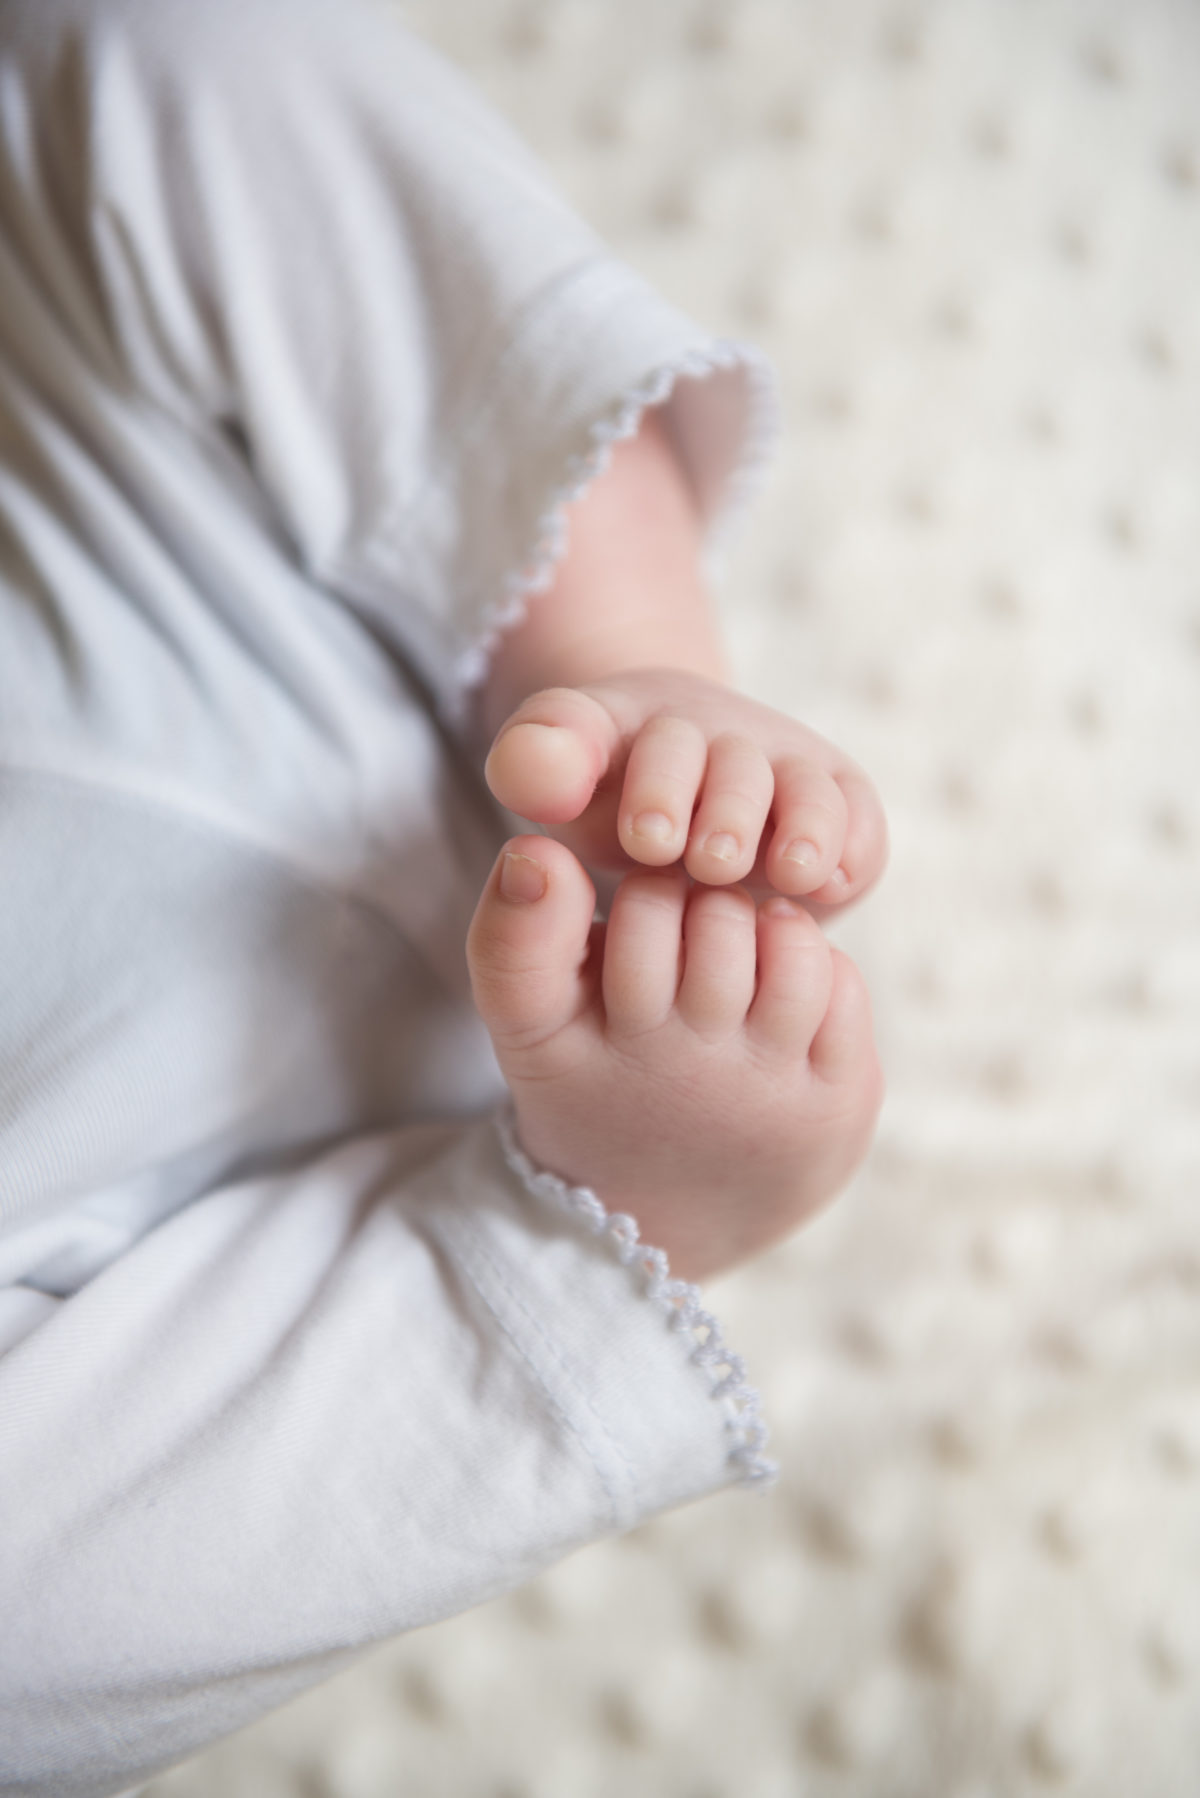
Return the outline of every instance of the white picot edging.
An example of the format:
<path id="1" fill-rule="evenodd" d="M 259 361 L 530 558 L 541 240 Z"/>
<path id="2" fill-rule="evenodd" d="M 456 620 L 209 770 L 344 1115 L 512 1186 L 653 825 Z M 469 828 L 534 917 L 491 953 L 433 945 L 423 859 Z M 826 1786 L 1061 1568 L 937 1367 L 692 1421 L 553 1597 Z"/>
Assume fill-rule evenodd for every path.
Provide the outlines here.
<path id="1" fill-rule="evenodd" d="M 779 402 L 768 359 L 752 346 L 718 337 L 702 347 L 691 348 L 652 370 L 590 424 L 586 446 L 566 460 L 561 481 L 552 489 L 533 533 L 533 548 L 521 565 L 502 580 L 500 596 L 486 613 L 481 634 L 461 655 L 456 666 L 451 711 L 462 711 L 471 692 L 485 679 L 499 641 L 524 619 L 531 597 L 547 589 L 567 549 L 567 510 L 609 465 L 616 444 L 635 436 L 644 413 L 664 403 L 682 379 L 698 380 L 737 368 L 744 370 L 751 391 L 751 417 L 734 467 L 727 481 L 719 510 L 708 531 L 710 553 L 718 549 L 729 528 L 762 481 L 780 432 Z"/>
<path id="2" fill-rule="evenodd" d="M 710 1397 L 724 1404 L 725 1428 L 731 1442 L 728 1459 L 744 1484 L 764 1484 L 776 1478 L 779 1467 L 762 1453 L 769 1435 L 761 1416 L 761 1402 L 756 1389 L 747 1382 L 744 1360 L 726 1347 L 718 1320 L 703 1305 L 696 1285 L 671 1277 L 666 1252 L 642 1243 L 636 1220 L 627 1214 L 611 1213 L 591 1189 L 570 1186 L 556 1175 L 536 1168 L 517 1142 L 511 1110 L 498 1114 L 496 1124 L 507 1162 L 530 1191 L 583 1224 L 589 1233 L 606 1241 L 622 1264 L 644 1278 L 643 1293 L 662 1313 L 674 1330 L 690 1333 L 695 1340 L 689 1359 L 710 1378 Z"/>

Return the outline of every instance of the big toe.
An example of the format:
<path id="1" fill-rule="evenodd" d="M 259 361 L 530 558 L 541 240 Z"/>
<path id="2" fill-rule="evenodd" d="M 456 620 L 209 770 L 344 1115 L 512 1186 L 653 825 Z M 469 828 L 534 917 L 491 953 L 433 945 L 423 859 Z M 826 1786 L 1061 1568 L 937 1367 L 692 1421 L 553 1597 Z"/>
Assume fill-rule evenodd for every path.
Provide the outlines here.
<path id="1" fill-rule="evenodd" d="M 584 969 L 595 905 L 595 889 L 581 864 L 565 847 L 547 838 L 527 836 L 510 839 L 500 854 L 482 894 L 468 933 L 467 956 L 476 1006 L 500 1053 L 534 1047 L 553 1036 L 577 1015 L 586 998 Z"/>
<path id="2" fill-rule="evenodd" d="M 618 736 L 612 720 L 600 703 L 577 689 L 553 688 L 540 691 L 524 702 L 500 730 L 485 764 L 485 774 L 489 787 L 500 803 L 520 817 L 547 824 L 567 823 L 582 814 L 609 763 Z"/>

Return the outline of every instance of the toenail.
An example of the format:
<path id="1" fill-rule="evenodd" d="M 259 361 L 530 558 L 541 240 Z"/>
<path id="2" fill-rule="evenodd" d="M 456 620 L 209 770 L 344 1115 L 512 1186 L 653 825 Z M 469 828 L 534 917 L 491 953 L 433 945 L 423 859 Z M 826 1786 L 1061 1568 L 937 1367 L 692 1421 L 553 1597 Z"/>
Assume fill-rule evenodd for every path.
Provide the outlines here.
<path id="1" fill-rule="evenodd" d="M 764 914 L 772 917 L 793 918 L 801 916 L 804 912 L 805 908 L 798 903 L 784 896 L 778 895 L 770 898 L 763 903 L 761 909 Z"/>
<path id="2" fill-rule="evenodd" d="M 631 831 L 634 836 L 657 843 L 666 843 L 675 836 L 675 824 L 666 814 L 659 812 L 648 812 L 636 816 L 632 822 Z"/>
<path id="3" fill-rule="evenodd" d="M 850 878 L 845 869 L 839 866 L 831 875 L 828 884 L 839 889 L 844 889 L 850 885 Z"/>
<path id="4" fill-rule="evenodd" d="M 737 859 L 740 846 L 736 837 L 726 831 L 710 834 L 703 846 L 707 854 L 721 862 L 732 862 Z"/>
<path id="5" fill-rule="evenodd" d="M 546 869 L 532 857 L 509 852 L 503 856 L 500 875 L 500 892 L 507 900 L 518 903 L 530 903 L 542 898 L 547 890 L 548 878 Z"/>
<path id="6" fill-rule="evenodd" d="M 781 859 L 795 864 L 804 869 L 814 867 L 821 860 L 821 851 L 815 843 L 807 839 L 800 839 L 789 844 L 784 851 Z"/>

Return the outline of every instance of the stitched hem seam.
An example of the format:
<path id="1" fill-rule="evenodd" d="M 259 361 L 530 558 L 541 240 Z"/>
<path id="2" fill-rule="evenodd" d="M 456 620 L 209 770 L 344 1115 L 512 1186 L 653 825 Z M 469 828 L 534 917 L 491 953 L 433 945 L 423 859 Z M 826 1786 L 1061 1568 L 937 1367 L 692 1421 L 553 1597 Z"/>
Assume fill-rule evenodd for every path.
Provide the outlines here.
<path id="1" fill-rule="evenodd" d="M 718 1319 L 703 1307 L 700 1291 L 694 1284 L 671 1277 L 666 1252 L 642 1243 L 636 1220 L 624 1213 L 611 1213 L 591 1189 L 570 1186 L 554 1174 L 536 1168 L 517 1142 L 513 1115 L 510 1108 L 496 1116 L 496 1126 L 507 1163 L 532 1194 L 583 1225 L 590 1234 L 603 1240 L 620 1262 L 640 1280 L 643 1295 L 655 1305 L 673 1329 L 694 1339 L 689 1360 L 707 1376 L 710 1395 L 724 1410 L 724 1427 L 729 1444 L 728 1461 L 742 1484 L 765 1485 L 777 1478 L 778 1466 L 763 1453 L 768 1437 L 757 1390 L 746 1381 L 745 1361 L 726 1346 Z"/>
<path id="2" fill-rule="evenodd" d="M 629 1529 L 637 1520 L 636 1487 L 630 1463 L 542 1329 L 503 1274 L 497 1263 L 463 1230 L 455 1226 L 452 1236 L 462 1271 L 523 1364 L 537 1382 L 564 1429 L 572 1435 L 591 1464 L 607 1500 L 610 1526 L 616 1533 Z M 525 1329 L 533 1332 L 554 1375 L 553 1381 L 515 1329 L 511 1313 L 517 1313 Z M 577 1406 L 583 1406 L 596 1434 L 580 1427 L 577 1410 L 574 1415 L 564 1402 L 560 1390 L 565 1382 Z M 504 1305 L 497 1301 L 497 1291 L 503 1297 Z"/>

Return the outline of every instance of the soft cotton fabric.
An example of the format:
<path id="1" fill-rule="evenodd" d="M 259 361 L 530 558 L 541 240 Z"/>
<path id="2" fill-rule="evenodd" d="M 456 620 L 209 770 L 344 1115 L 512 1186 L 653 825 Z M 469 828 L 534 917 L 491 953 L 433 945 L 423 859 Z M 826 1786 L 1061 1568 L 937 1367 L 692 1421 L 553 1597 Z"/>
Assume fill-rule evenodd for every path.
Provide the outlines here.
<path id="1" fill-rule="evenodd" d="M 739 1414 L 623 1261 L 521 1176 L 487 1115 L 504 1091 L 466 987 L 464 929 L 505 826 L 482 787 L 469 698 L 492 643 L 561 550 L 561 510 L 647 403 L 668 400 L 667 420 L 706 515 L 714 518 L 758 451 L 770 405 L 754 358 L 708 339 L 618 263 L 548 190 L 535 164 L 439 61 L 370 5 L 326 0 L 0 0 L 0 1350 L 0 1791 L 57 1798 L 115 1793 L 328 1674 L 364 1644 L 479 1602 L 578 1544 L 738 1477 Z"/>

